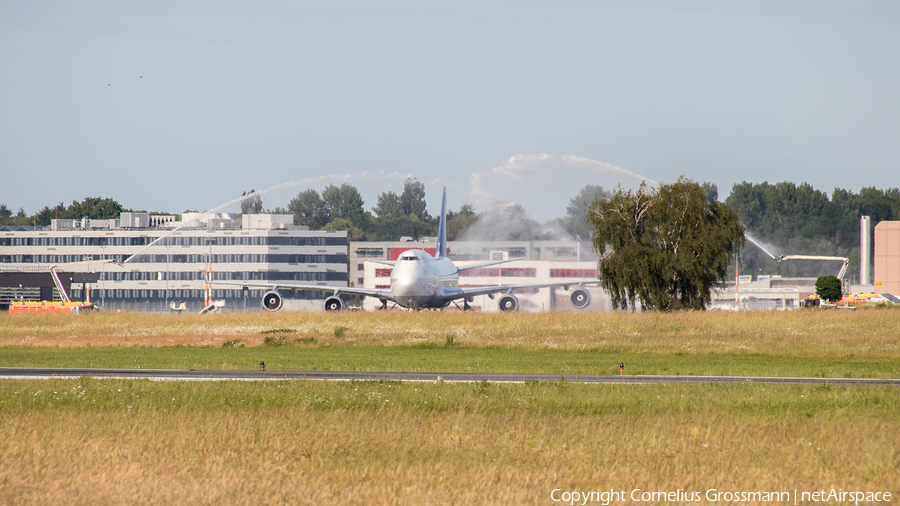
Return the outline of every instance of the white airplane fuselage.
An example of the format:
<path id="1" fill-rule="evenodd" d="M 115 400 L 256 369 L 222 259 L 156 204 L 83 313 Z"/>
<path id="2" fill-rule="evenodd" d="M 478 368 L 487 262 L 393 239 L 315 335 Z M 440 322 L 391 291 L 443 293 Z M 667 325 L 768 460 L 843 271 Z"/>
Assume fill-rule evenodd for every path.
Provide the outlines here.
<path id="1" fill-rule="evenodd" d="M 444 307 L 450 302 L 442 303 L 437 300 L 445 288 L 458 288 L 458 269 L 448 257 L 435 258 L 421 250 L 407 250 L 402 253 L 395 263 L 391 275 L 391 292 L 396 302 L 402 306 L 410 308 Z"/>

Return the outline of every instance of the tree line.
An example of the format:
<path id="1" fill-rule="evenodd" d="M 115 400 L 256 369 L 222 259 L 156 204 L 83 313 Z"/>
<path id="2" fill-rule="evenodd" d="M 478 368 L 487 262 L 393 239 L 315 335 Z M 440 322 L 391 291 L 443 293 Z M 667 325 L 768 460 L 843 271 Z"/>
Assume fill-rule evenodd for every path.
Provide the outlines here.
<path id="1" fill-rule="evenodd" d="M 774 184 L 742 182 L 734 185 L 725 203 L 738 212 L 750 238 L 760 243 L 773 254 L 795 254 L 849 257 L 848 276 L 858 279 L 860 260 L 860 216 L 871 216 L 872 230 L 870 240 L 874 235 L 874 227 L 879 221 L 900 219 L 900 192 L 896 187 L 883 190 L 872 187 L 864 187 L 857 193 L 836 187 L 830 196 L 806 183 L 783 182 Z M 776 263 L 763 251 L 748 241 L 741 251 L 741 268 L 743 272 L 757 274 L 780 274 L 784 276 L 816 276 L 827 273 L 830 267 L 815 261 L 795 261 Z"/>
<path id="2" fill-rule="evenodd" d="M 365 210 L 364 201 L 355 187 L 347 183 L 328 186 L 320 193 L 312 189 L 304 190 L 291 200 L 286 211 L 294 216 L 294 223 L 316 229 L 347 231 L 351 241 L 393 241 L 405 236 L 415 239 L 436 236 L 440 217 L 428 214 L 424 184 L 413 178 L 407 178 L 400 194 L 390 191 L 381 193 L 371 211 Z M 600 198 L 608 198 L 611 194 L 600 186 L 588 185 L 570 200 L 566 216 L 543 224 L 528 216 L 524 208 L 519 204 L 501 205 L 478 213 L 472 205 L 465 203 L 456 210 L 447 210 L 447 229 L 448 241 L 468 238 L 499 241 L 569 239 L 581 236 L 588 240 L 592 233 L 585 214 L 590 203 Z"/>
<path id="3" fill-rule="evenodd" d="M 760 243 L 774 254 L 798 254 L 850 257 L 849 277 L 859 277 L 859 216 L 871 215 L 873 228 L 879 221 L 900 219 L 900 191 L 896 188 L 882 190 L 867 186 L 857 193 L 837 188 L 829 195 L 805 183 L 782 182 L 774 184 L 742 182 L 734 185 L 724 203 L 737 212 L 750 238 Z M 406 236 L 416 239 L 436 235 L 439 217 L 430 215 L 427 210 L 425 186 L 415 178 L 408 178 L 399 192 L 387 191 L 380 194 L 369 211 L 357 188 L 350 184 L 330 185 L 320 192 L 310 189 L 302 191 L 284 208 L 264 209 L 260 196 L 253 191 L 243 193 L 241 208 L 242 213 L 260 213 L 293 214 L 295 224 L 317 229 L 347 231 L 351 241 L 391 241 Z M 588 222 L 585 213 L 592 203 L 612 198 L 613 193 L 600 186 L 588 185 L 570 200 L 566 216 L 542 224 L 530 217 L 522 206 L 513 204 L 478 211 L 468 203 L 448 212 L 448 239 L 504 240 L 593 239 L 597 225 Z M 5 204 L 0 204 L 0 225 L 29 226 L 48 226 L 51 219 L 116 219 L 123 212 L 133 212 L 111 198 L 90 197 L 67 205 L 46 206 L 30 216 L 21 208 L 15 213 Z M 827 273 L 832 267 L 820 262 L 776 262 L 749 241 L 740 249 L 741 273 L 780 274 L 786 276 L 816 276 Z M 700 186 L 710 203 L 719 201 L 715 184 L 703 182 Z"/>
<path id="4" fill-rule="evenodd" d="M 351 241 L 393 241 L 405 236 L 417 239 L 436 236 L 439 217 L 428 214 L 425 186 L 415 178 L 407 178 L 400 192 L 386 191 L 378 195 L 376 204 L 368 211 L 357 188 L 351 184 L 329 185 L 319 192 L 313 189 L 304 190 L 291 200 L 286 208 L 265 209 L 260 195 L 253 190 L 242 192 L 240 201 L 241 213 L 293 214 L 295 225 L 307 226 L 313 230 L 346 230 Z M 524 208 L 517 204 L 500 205 L 478 213 L 472 205 L 464 203 L 457 209 L 449 209 L 447 213 L 447 231 L 449 240 L 458 240 L 467 236 L 474 240 L 514 241 L 519 240 L 546 240 L 580 238 L 587 240 L 594 234 L 585 214 L 589 204 L 600 198 L 608 198 L 612 195 L 601 186 L 587 185 L 569 202 L 566 216 L 543 224 L 529 216 Z M 0 204 L 0 225 L 29 226 L 48 226 L 52 219 L 117 219 L 122 212 L 139 212 L 124 207 L 113 198 L 91 197 L 66 205 L 61 202 L 54 207 L 46 206 L 29 217 L 21 207 L 15 215 L 6 204 Z"/>
<path id="5" fill-rule="evenodd" d="M 62 202 L 53 207 L 45 206 L 37 212 L 30 216 L 26 214 L 23 208 L 19 208 L 15 216 L 6 204 L 0 204 L 0 225 L 25 226 L 49 226 L 52 219 L 80 219 L 86 217 L 90 219 L 118 219 L 122 212 L 131 212 L 113 199 L 101 197 L 90 197 L 84 199 L 80 202 L 74 201 L 67 206 Z"/>
<path id="6" fill-rule="evenodd" d="M 405 235 L 414 239 L 437 235 L 439 216 L 432 216 L 428 213 L 424 185 L 415 178 L 407 178 L 400 194 L 390 191 L 381 193 L 371 211 L 365 209 L 365 204 L 357 188 L 347 183 L 337 186 L 332 184 L 324 188 L 321 193 L 313 189 L 304 190 L 289 202 L 287 212 L 294 215 L 294 223 L 315 230 L 347 230 L 349 241 L 380 241 L 397 240 Z M 447 211 L 447 237 L 454 238 L 467 228 L 475 215 L 471 205 L 463 204 L 458 211 Z"/>

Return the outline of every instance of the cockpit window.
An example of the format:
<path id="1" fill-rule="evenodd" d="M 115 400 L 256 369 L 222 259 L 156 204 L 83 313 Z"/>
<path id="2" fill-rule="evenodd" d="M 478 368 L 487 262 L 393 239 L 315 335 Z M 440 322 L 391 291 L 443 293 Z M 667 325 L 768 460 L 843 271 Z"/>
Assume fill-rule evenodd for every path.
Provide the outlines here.
<path id="1" fill-rule="evenodd" d="M 416 261 L 417 259 L 417 257 L 413 256 L 409 256 L 405 257 L 401 257 L 401 260 L 404 261 Z"/>

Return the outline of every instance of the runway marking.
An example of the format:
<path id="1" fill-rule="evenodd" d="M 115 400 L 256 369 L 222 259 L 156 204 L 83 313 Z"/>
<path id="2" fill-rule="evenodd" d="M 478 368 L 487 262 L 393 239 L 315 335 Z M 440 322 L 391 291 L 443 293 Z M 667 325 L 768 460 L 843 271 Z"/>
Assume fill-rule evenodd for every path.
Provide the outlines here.
<path id="1" fill-rule="evenodd" d="M 574 383 L 634 384 L 703 383 L 737 383 L 863 385 L 883 385 L 900 386 L 900 379 L 890 378 L 823 378 L 801 377 L 707 376 L 657 375 L 521 374 L 513 373 L 437 373 L 381 372 L 302 371 L 206 370 L 128 369 L 73 368 L 0 368 L 0 378 L 13 379 L 41 379 L 70 378 L 86 376 L 97 378 L 167 380 L 176 381 L 229 381 L 323 380 L 328 381 L 404 381 L 466 383 L 486 381 L 494 383 L 557 382 L 561 380 Z"/>

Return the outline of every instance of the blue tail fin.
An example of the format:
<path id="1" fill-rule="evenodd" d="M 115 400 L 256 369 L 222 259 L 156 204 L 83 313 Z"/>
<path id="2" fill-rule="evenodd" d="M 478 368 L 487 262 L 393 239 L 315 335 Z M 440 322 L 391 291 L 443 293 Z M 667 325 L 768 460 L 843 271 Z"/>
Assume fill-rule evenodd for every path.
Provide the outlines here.
<path id="1" fill-rule="evenodd" d="M 435 258 L 447 257 L 447 247 L 446 224 L 446 187 L 444 187 L 442 200 L 441 211 L 435 255 Z"/>

